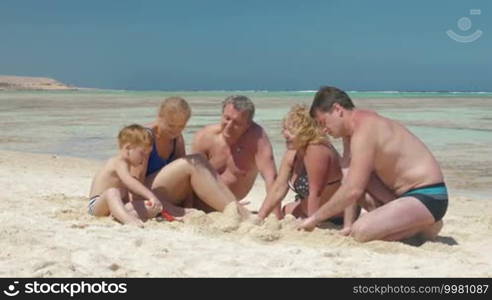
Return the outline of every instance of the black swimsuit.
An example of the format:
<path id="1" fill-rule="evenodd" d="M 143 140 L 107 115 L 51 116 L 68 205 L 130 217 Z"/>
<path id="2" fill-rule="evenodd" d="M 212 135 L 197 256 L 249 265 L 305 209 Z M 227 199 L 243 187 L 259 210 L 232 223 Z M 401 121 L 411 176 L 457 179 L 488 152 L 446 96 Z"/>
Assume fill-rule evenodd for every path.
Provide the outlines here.
<path id="1" fill-rule="evenodd" d="M 292 184 L 290 180 L 288 181 L 288 185 L 291 190 L 296 193 L 295 201 L 299 201 L 307 199 L 309 195 L 309 181 L 306 170 L 303 174 L 297 177 L 293 184 Z M 337 225 L 343 225 L 343 217 L 334 217 L 329 219 L 329 221 Z M 328 183 L 325 185 L 327 186 L 335 184 L 340 183 L 342 178 L 335 180 Z M 294 162 L 295 165 L 295 159 Z"/>
<path id="2" fill-rule="evenodd" d="M 296 201 L 298 198 L 303 199 L 304 199 L 308 198 L 309 194 L 309 183 L 307 173 L 304 173 L 296 178 L 296 179 L 293 185 L 289 180 L 288 183 L 290 189 L 296 193 Z M 325 185 L 332 185 L 341 182 L 341 178 L 328 183 Z"/>
<path id="3" fill-rule="evenodd" d="M 301 175 L 297 177 L 293 184 L 292 184 L 289 179 L 288 184 L 290 188 L 290 189 L 296 193 L 296 200 L 300 199 L 304 199 L 308 198 L 309 194 L 309 182 L 307 174 L 307 172 L 304 166 L 304 171 Z M 326 184 L 327 186 L 341 182 L 342 178 L 335 180 Z M 297 153 L 294 159 L 293 166 L 295 167 L 296 160 L 297 158 Z M 331 145 L 329 147 L 335 151 L 337 150 Z"/>
<path id="4" fill-rule="evenodd" d="M 412 189 L 402 194 L 397 198 L 406 197 L 413 197 L 417 199 L 422 202 L 433 216 L 436 222 L 441 220 L 445 214 L 447 210 L 448 204 L 448 192 L 445 183 L 441 182 L 436 184 L 424 186 Z"/>

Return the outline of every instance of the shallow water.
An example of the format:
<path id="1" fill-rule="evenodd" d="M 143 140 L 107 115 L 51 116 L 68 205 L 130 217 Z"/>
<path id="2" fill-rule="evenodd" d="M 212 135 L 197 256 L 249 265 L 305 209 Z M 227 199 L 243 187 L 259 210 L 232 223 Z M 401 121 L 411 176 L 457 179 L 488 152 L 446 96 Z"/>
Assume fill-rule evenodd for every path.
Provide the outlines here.
<path id="1" fill-rule="evenodd" d="M 314 93 L 309 91 L 303 92 L 229 92 L 225 91 L 203 92 L 143 92 L 111 91 L 74 91 L 68 92 L 0 92 L 0 150 L 6 150 L 44 153 L 98 159 L 104 159 L 116 152 L 116 134 L 122 126 L 134 123 L 146 124 L 153 120 L 160 100 L 171 95 L 184 96 L 190 103 L 194 112 L 184 135 L 188 148 L 194 133 L 202 126 L 219 121 L 222 100 L 230 94 L 247 94 L 256 104 L 255 120 L 266 128 L 274 147 L 276 162 L 280 161 L 284 148 L 280 130 L 280 121 L 291 106 L 296 103 L 310 104 Z M 380 114 L 400 121 L 406 125 L 430 147 L 443 167 L 444 173 L 453 193 L 485 198 L 492 194 L 492 94 L 462 93 L 414 93 L 352 92 L 351 96 L 358 107 L 376 109 Z M 335 144 L 340 150 L 340 143 L 335 140 Z"/>

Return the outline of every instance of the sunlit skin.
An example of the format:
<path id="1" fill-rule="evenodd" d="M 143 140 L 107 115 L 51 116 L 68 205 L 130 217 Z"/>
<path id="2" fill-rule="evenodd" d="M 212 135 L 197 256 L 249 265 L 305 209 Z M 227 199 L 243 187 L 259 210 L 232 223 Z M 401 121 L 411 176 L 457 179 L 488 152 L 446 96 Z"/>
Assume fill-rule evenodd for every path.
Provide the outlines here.
<path id="1" fill-rule="evenodd" d="M 285 144 L 287 149 L 292 150 L 297 150 L 296 143 L 296 135 L 294 135 L 284 124 L 283 128 L 282 133 L 285 140 Z"/>
<path id="2" fill-rule="evenodd" d="M 151 147 L 144 147 L 142 146 L 130 147 L 126 145 L 125 144 L 124 148 L 127 152 L 126 156 L 128 160 L 132 167 L 136 167 L 140 166 L 144 163 L 151 151 Z"/>
<path id="3" fill-rule="evenodd" d="M 306 172 L 309 180 L 309 196 L 301 201 L 294 201 L 285 205 L 282 212 L 286 214 L 291 214 L 297 217 L 305 218 L 312 214 L 333 195 L 340 185 L 340 183 L 329 185 L 326 183 L 341 179 L 341 172 L 338 153 L 329 146 L 329 142 L 304 146 L 299 138 L 295 133 L 296 131 L 287 120 L 283 125 L 282 134 L 284 138 L 287 150 L 283 157 L 278 176 L 270 192 L 265 199 L 258 215 L 259 220 L 266 218 L 274 206 L 281 202 L 285 197 L 289 189 L 288 181 L 294 182 L 297 177 Z M 347 215 L 345 226 L 350 226 L 355 216 Z M 343 216 L 343 213 L 336 216 Z M 319 168 L 322 164 L 323 168 Z M 352 211 L 353 207 L 349 209 Z"/>
<path id="4" fill-rule="evenodd" d="M 228 144 L 233 145 L 248 129 L 251 125 L 252 121 L 250 119 L 247 111 L 239 111 L 234 109 L 233 105 L 227 105 L 224 110 L 221 120 L 221 133 L 223 137 L 228 143 Z"/>
<path id="5" fill-rule="evenodd" d="M 289 150 L 303 150 L 302 148 L 301 142 L 297 135 L 296 136 L 295 130 L 292 125 L 288 122 L 284 122 L 282 128 L 282 134 L 284 138 L 286 147 Z"/>
<path id="6" fill-rule="evenodd" d="M 157 136 L 162 139 L 166 139 L 171 140 L 179 137 L 182 133 L 187 124 L 188 119 L 185 114 L 181 114 L 167 114 L 166 117 L 159 117 L 157 120 L 157 127 L 156 125 L 157 132 Z"/>
<path id="7" fill-rule="evenodd" d="M 110 214 L 122 223 L 141 226 L 146 219 L 154 216 L 162 210 L 162 205 L 155 195 L 139 181 L 131 175 L 132 169 L 141 167 L 146 161 L 151 150 L 151 146 L 137 146 L 126 143 L 121 148 L 118 155 L 109 159 L 95 176 L 93 180 L 90 193 L 90 197 L 100 195 L 94 206 L 94 216 L 106 216 Z M 142 205 L 143 201 L 134 201 L 130 202 L 128 195 L 129 191 L 139 196 L 143 199 L 149 199 L 147 205 Z"/>
<path id="8" fill-rule="evenodd" d="M 328 112 L 323 114 L 317 114 L 316 120 L 321 126 L 323 128 L 323 132 L 335 138 L 339 138 L 343 136 L 346 136 L 350 133 L 345 129 L 343 116 L 344 114 L 344 110 L 338 109 L 336 105 L 335 107 Z"/>
<path id="9" fill-rule="evenodd" d="M 176 159 L 186 156 L 184 140 L 182 133 L 188 122 L 188 116 L 184 113 L 168 114 L 164 111 L 163 113 L 158 115 L 155 121 L 145 126 L 151 129 L 153 133 L 154 141 L 158 155 L 163 158 L 168 158 L 174 150 L 173 158 Z M 142 164 L 132 169 L 131 174 L 136 178 L 142 182 L 149 188 L 152 186 L 154 177 L 156 176 L 159 171 L 155 172 L 147 177 L 146 175 L 149 157 L 153 147 L 150 147 L 149 153 L 142 162 Z M 132 193 L 132 199 L 140 199 L 140 197 Z M 174 144 L 177 146 L 174 148 Z"/>
<path id="10" fill-rule="evenodd" d="M 242 199 L 249 193 L 259 172 L 265 181 L 265 186 L 267 191 L 275 179 L 276 173 L 272 147 L 267 135 L 261 126 L 252 121 L 247 111 L 240 111 L 234 108 L 233 104 L 229 104 L 224 107 L 220 123 L 207 126 L 196 133 L 193 143 L 193 152 L 204 154 L 211 164 L 219 174 L 221 179 L 235 195 L 238 201 Z"/>
<path id="11" fill-rule="evenodd" d="M 182 133 L 188 122 L 188 117 L 185 113 L 169 114 L 164 113 L 163 115 L 159 115 L 154 122 L 145 126 L 153 131 L 154 138 L 154 142 L 156 146 L 158 155 L 163 158 L 167 158 L 174 152 L 173 158 L 175 159 L 186 156 L 184 139 Z M 143 182 L 145 180 L 148 161 L 146 160 L 140 167 L 136 168 L 132 174 L 138 178 Z M 176 148 L 174 149 L 174 141 L 176 138 Z"/>
<path id="12" fill-rule="evenodd" d="M 184 139 L 182 133 L 186 126 L 190 116 L 186 111 L 171 113 L 164 108 L 153 123 L 147 125 L 153 132 L 154 143 L 159 157 L 167 159 L 173 152 L 172 161 L 159 170 L 146 176 L 148 158 L 137 173 L 139 177 L 158 197 L 163 207 L 171 214 L 178 219 L 184 215 L 187 208 L 202 208 L 195 205 L 197 203 L 203 203 L 213 210 L 221 211 L 231 202 L 236 200 L 233 194 L 218 178 L 217 174 L 206 159 L 199 155 L 186 155 Z M 240 211 L 247 213 L 242 207 Z"/>
<path id="13" fill-rule="evenodd" d="M 373 240 L 399 240 L 410 237 L 418 233 L 430 239 L 434 238 L 442 227 L 442 221 L 436 222 L 427 208 L 415 197 L 398 197 L 408 190 L 441 182 L 444 180 L 438 163 L 427 147 L 414 135 L 398 122 L 381 116 L 373 111 L 358 109 L 349 110 L 335 103 L 329 112 L 315 111 L 315 118 L 332 137 L 342 137 L 344 141 L 344 158 L 349 163 L 348 173 L 342 186 L 328 203 L 324 205 L 311 217 L 304 221 L 300 228 L 311 230 L 322 220 L 339 212 L 349 205 L 358 202 L 364 207 L 370 207 L 372 210 L 362 216 L 345 233 L 362 242 Z M 369 193 L 372 199 L 365 197 L 365 193 Z"/>

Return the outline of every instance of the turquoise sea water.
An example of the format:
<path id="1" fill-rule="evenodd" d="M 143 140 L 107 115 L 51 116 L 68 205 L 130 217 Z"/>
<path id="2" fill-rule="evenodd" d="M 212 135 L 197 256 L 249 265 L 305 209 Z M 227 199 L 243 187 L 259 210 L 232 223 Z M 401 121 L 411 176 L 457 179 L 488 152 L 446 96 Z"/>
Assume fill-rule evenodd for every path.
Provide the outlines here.
<path id="1" fill-rule="evenodd" d="M 256 105 L 256 121 L 265 128 L 272 142 L 277 161 L 279 161 L 284 150 L 283 140 L 280 133 L 281 119 L 293 104 L 302 103 L 310 105 L 315 91 L 283 91 L 279 92 L 257 91 L 176 91 L 172 92 L 146 91 L 83 90 L 79 91 L 47 92 L 0 92 L 0 150 L 24 151 L 98 159 L 104 159 L 116 152 L 115 136 L 122 126 L 134 123 L 146 124 L 154 119 L 159 102 L 167 96 L 180 95 L 189 101 L 193 111 L 192 117 L 184 134 L 188 147 L 195 132 L 204 125 L 219 122 L 222 100 L 232 94 L 243 94 L 249 96 Z M 492 93 L 356 92 L 348 92 L 358 107 L 378 110 L 380 114 L 400 121 L 424 141 L 435 154 L 456 189 L 471 189 L 488 193 L 492 188 Z"/>

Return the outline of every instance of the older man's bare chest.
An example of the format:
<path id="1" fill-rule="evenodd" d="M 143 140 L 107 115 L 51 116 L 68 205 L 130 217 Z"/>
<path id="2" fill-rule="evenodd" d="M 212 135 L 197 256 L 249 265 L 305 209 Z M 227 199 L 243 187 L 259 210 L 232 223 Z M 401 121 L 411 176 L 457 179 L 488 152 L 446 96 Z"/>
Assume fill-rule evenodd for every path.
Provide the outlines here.
<path id="1" fill-rule="evenodd" d="M 243 143 L 239 143 L 231 147 L 224 143 L 218 143 L 211 148 L 208 154 L 209 156 L 209 160 L 212 165 L 220 175 L 227 173 L 239 177 L 246 176 L 252 172 L 256 172 L 257 170 L 255 159 L 255 148 Z"/>

